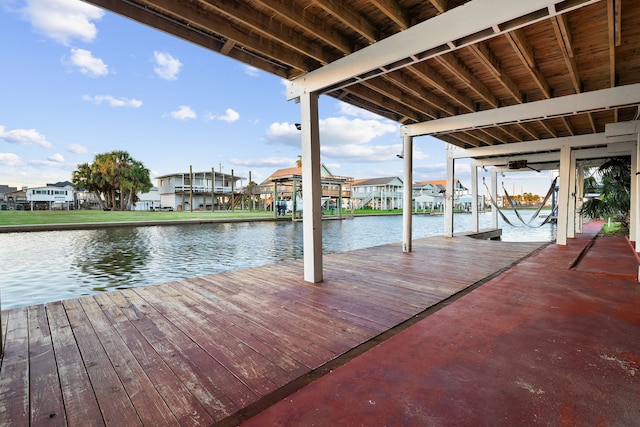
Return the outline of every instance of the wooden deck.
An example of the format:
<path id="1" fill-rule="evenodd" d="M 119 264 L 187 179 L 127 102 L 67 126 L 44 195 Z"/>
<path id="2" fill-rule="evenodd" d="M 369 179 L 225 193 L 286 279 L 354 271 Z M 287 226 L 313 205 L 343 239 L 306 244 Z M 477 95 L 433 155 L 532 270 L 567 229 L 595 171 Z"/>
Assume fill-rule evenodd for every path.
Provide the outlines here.
<path id="1" fill-rule="evenodd" d="M 543 245 L 536 243 L 511 243 L 478 240 L 466 237 L 446 238 L 437 237 L 414 241 L 412 254 L 402 254 L 399 243 L 325 256 L 325 281 L 319 284 L 302 282 L 302 260 L 190 279 L 3 311 L 2 322 L 5 351 L 0 372 L 0 425 L 212 425 L 231 425 L 261 410 L 307 383 L 310 379 L 346 361 L 425 313 L 428 308 L 449 301 L 450 297 L 505 270 Z"/>

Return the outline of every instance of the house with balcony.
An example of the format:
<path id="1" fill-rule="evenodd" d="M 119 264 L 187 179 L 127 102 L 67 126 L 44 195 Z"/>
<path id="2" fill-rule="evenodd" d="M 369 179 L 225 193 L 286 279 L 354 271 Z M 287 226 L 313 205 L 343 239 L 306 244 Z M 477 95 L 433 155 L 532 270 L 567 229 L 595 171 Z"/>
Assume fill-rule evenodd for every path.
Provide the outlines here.
<path id="1" fill-rule="evenodd" d="M 170 209 L 178 211 L 207 210 L 227 210 L 235 208 L 242 198 L 242 188 L 237 184 L 246 178 L 213 171 L 176 173 L 156 177 L 158 183 L 157 187 L 160 201 L 159 209 Z"/>
<path id="2" fill-rule="evenodd" d="M 403 186 L 404 186 L 402 179 L 398 177 L 383 177 L 381 178 L 371 178 L 355 180 L 353 184 L 352 198 L 355 209 L 361 209 L 367 207 L 377 210 L 381 210 L 402 209 Z"/>
<path id="3" fill-rule="evenodd" d="M 31 210 L 52 210 L 57 209 L 66 210 L 73 209 L 75 198 L 75 191 L 72 183 L 67 181 L 51 184 L 46 184 L 45 186 L 26 189 L 26 199 Z"/>
<path id="4" fill-rule="evenodd" d="M 272 207 L 273 200 L 282 200 L 286 202 L 288 211 L 301 210 L 302 204 L 302 167 L 292 167 L 288 168 L 278 169 L 260 184 L 260 193 L 264 201 L 265 208 L 268 209 Z M 321 173 L 322 202 L 325 209 L 329 209 L 341 207 L 349 209 L 351 204 L 353 178 L 333 175 L 325 165 L 321 163 Z"/>

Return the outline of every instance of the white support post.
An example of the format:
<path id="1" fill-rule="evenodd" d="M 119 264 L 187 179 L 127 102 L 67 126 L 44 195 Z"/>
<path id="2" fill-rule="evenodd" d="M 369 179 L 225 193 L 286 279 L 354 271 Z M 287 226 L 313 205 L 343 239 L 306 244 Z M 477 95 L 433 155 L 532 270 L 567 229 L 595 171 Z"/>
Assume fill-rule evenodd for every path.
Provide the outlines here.
<path id="1" fill-rule="evenodd" d="M 498 191 L 497 178 L 498 171 L 493 168 L 491 176 L 491 192 L 494 199 L 498 204 L 497 189 Z M 498 208 L 492 204 L 492 228 L 498 228 Z"/>
<path id="2" fill-rule="evenodd" d="M 576 198 L 577 194 L 576 185 L 576 178 L 577 172 L 576 163 L 576 159 L 574 155 L 570 155 L 569 182 L 569 205 L 567 221 L 567 238 L 575 238 L 575 226 L 577 213 L 576 208 Z"/>
<path id="3" fill-rule="evenodd" d="M 479 232 L 479 225 L 478 202 L 477 204 L 478 196 L 478 168 L 476 163 L 472 161 L 471 164 L 471 181 L 472 199 L 471 203 L 472 225 L 472 232 Z"/>
<path id="4" fill-rule="evenodd" d="M 304 279 L 305 281 L 314 283 L 321 282 L 323 278 L 322 237 L 322 201 L 320 151 L 318 110 L 318 95 L 315 91 L 300 95 L 301 115 L 302 150 L 302 177 L 303 207 L 304 211 L 303 220 Z"/>
<path id="5" fill-rule="evenodd" d="M 412 191 L 413 193 L 412 184 L 412 166 L 413 162 L 412 158 L 413 146 L 413 137 L 409 136 L 404 136 L 403 141 L 404 169 L 403 206 L 403 241 L 402 246 L 403 252 L 412 252 Z"/>
<path id="6" fill-rule="evenodd" d="M 569 209 L 570 179 L 571 157 L 571 147 L 562 145 L 560 153 L 559 189 L 558 199 L 557 230 L 557 234 L 556 243 L 562 245 L 567 245 L 567 229 Z"/>
<path id="7" fill-rule="evenodd" d="M 580 234 L 583 233 L 583 215 L 579 212 L 582 208 L 583 204 L 584 192 L 584 168 L 585 167 L 581 166 L 577 168 L 576 196 L 575 207 L 576 205 L 575 228 L 575 232 Z"/>
<path id="8" fill-rule="evenodd" d="M 449 155 L 450 150 L 447 145 L 447 168 L 446 191 L 444 194 L 444 203 L 445 207 L 444 214 L 444 237 L 453 237 L 454 222 L 453 217 L 454 189 L 454 169 L 455 163 L 453 157 Z"/>

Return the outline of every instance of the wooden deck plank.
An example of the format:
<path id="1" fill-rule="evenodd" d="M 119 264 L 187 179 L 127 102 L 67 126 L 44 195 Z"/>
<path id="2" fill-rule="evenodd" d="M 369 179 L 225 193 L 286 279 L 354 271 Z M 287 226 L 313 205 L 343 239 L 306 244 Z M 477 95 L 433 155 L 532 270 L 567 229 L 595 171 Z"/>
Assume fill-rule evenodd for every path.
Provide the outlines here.
<path id="1" fill-rule="evenodd" d="M 180 292 L 192 292 L 201 301 L 205 301 L 212 304 L 220 310 L 221 315 L 216 318 L 217 323 L 221 321 L 223 325 L 228 324 L 240 328 L 250 334 L 260 337 L 266 342 L 279 349 L 293 359 L 310 369 L 317 366 L 323 359 L 323 354 L 315 353 L 308 347 L 303 347 L 292 341 L 287 333 L 282 333 L 278 325 L 268 325 L 244 311 L 226 299 L 220 298 L 211 290 L 217 288 L 212 282 L 203 278 L 194 278 L 170 285 Z"/>
<path id="2" fill-rule="evenodd" d="M 123 290 L 46 305 L 46 311 L 32 307 L 33 326 L 48 320 L 51 336 L 41 326 L 31 334 L 33 347 L 41 357 L 31 353 L 32 363 L 40 370 L 54 369 L 52 358 L 45 358 L 47 345 L 54 349 L 66 416 L 52 419 L 60 424 L 107 425 L 131 424 L 129 420 L 146 425 L 210 425 L 222 421 L 232 424 L 244 408 L 265 404 L 271 397 L 300 384 L 316 369 L 421 313 L 427 308 L 504 268 L 536 248 L 540 244 L 490 245 L 485 242 L 455 238 L 415 241 L 414 252 L 405 255 L 397 244 L 325 256 L 325 280 L 320 283 L 303 282 L 301 260 L 176 281 L 164 284 Z M 28 364 L 10 353 L 11 362 L 20 369 L 12 374 L 3 363 L 0 386 L 6 373 L 12 375 L 10 381 L 21 382 L 20 370 L 28 376 Z M 9 323 L 7 342 L 14 347 L 28 331 L 11 330 L 13 312 L 2 312 Z M 56 373 L 42 379 L 44 387 L 54 388 Z M 32 391 L 26 406 L 43 399 Z M 25 400 L 20 394 L 39 383 L 31 380 L 16 397 Z M 473 255 L 480 265 L 468 265 L 467 260 Z M 0 419 L 15 420 L 12 414 L 1 414 Z"/>
<path id="3" fill-rule="evenodd" d="M 123 340 L 126 346 L 134 357 L 136 361 L 145 372 L 156 389 L 170 408 L 180 425 L 187 426 L 204 426 L 213 424 L 214 418 L 201 404 L 199 400 L 191 392 L 188 385 L 198 390 L 198 386 L 191 382 L 191 377 L 185 377 L 176 366 L 169 366 L 161 357 L 129 320 L 109 296 L 105 294 L 94 295 L 95 300 L 108 320 Z M 209 410 L 216 416 L 223 416 L 224 412 L 220 409 L 214 412 L 210 405 Z M 206 394 L 206 399 L 211 399 L 211 395 Z"/>
<path id="4" fill-rule="evenodd" d="M 171 298 L 158 287 L 144 287 L 135 290 L 146 301 L 153 306 L 170 322 L 187 335 L 196 337 L 199 346 L 243 384 L 257 395 L 263 395 L 273 391 L 284 383 L 285 371 L 224 330 L 209 322 L 192 311 L 190 306 L 184 304 L 184 300 L 180 298 Z"/>
<path id="5" fill-rule="evenodd" d="M 65 406 L 67 420 L 70 425 L 100 426 L 105 424 L 89 377 L 83 360 L 74 337 L 74 333 L 69 322 L 62 302 L 46 303 L 46 308 L 50 326 L 52 340 L 56 356 L 57 365 Z"/>
<path id="6" fill-rule="evenodd" d="M 56 362 L 47 315 L 44 305 L 37 305 L 26 308 L 28 313 L 29 335 L 30 394 L 30 425 L 41 425 L 64 426 L 67 422 Z"/>
<path id="7" fill-rule="evenodd" d="M 29 361 L 28 354 L 29 350 L 28 323 L 27 310 L 22 308 L 7 311 L 6 321 L 6 336 L 0 376 L 0 425 L 28 425 L 30 416 L 29 409 Z"/>
<path id="8" fill-rule="evenodd" d="M 142 424 L 134 407 L 121 381 L 102 346 L 78 299 L 63 300 L 63 304 L 79 350 L 82 358 L 105 423 L 110 424 L 117 422 L 133 426 Z"/>
<path id="9" fill-rule="evenodd" d="M 135 357 L 100 308 L 94 298 L 81 298 L 79 301 L 92 327 L 95 331 L 96 336 L 110 361 L 134 407 L 143 425 L 149 425 L 155 423 L 170 426 L 179 424 L 171 411 Z"/>
<path id="10" fill-rule="evenodd" d="M 202 402 L 205 408 L 213 407 L 227 414 L 232 412 L 254 400 L 257 396 L 199 346 L 197 339 L 193 339 L 168 321 L 154 309 L 131 288 L 118 293 L 110 293 L 110 297 L 120 304 L 128 304 L 127 308 L 123 310 L 130 320 L 136 319 L 135 326 L 162 357 L 166 361 L 171 361 L 170 365 L 172 369 L 177 366 L 184 373 L 188 373 L 191 377 L 192 390 L 206 390 L 209 397 Z M 199 331 L 191 331 L 197 337 Z"/>

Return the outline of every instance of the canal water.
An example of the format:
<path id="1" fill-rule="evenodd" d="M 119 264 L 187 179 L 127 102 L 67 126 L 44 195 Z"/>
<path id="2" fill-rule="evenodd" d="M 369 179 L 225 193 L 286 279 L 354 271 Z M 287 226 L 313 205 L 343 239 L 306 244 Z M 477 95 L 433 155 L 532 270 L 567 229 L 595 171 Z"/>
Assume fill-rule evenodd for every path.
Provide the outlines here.
<path id="1" fill-rule="evenodd" d="M 302 222 L 245 222 L 99 229 L 0 234 L 0 293 L 2 309 L 42 303 L 118 289 L 161 283 L 179 279 L 212 274 L 237 269 L 263 265 L 302 257 Z M 323 221 L 323 253 L 334 253 L 402 241 L 402 216 L 359 217 L 346 220 Z M 503 228 L 503 241 L 550 241 L 555 239 L 555 225 L 547 224 L 539 228 L 521 226 L 513 227 L 503 223 L 501 218 L 499 226 Z M 413 239 L 443 234 L 443 216 L 413 215 Z M 471 214 L 455 214 L 454 231 L 467 231 L 471 229 Z M 480 217 L 480 228 L 488 228 L 491 224 L 491 213 L 482 213 Z M 512 212 L 506 212 L 513 224 L 519 223 Z"/>

